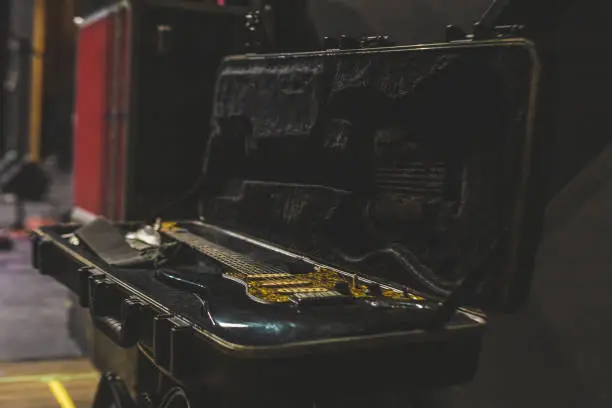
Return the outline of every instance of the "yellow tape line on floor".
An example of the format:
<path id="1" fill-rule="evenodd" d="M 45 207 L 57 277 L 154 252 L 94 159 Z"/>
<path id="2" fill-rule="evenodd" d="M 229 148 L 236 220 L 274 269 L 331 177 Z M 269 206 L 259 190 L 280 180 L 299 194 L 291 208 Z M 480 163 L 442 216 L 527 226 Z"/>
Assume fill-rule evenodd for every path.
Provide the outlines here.
<path id="1" fill-rule="evenodd" d="M 90 373 L 68 374 L 58 374 L 36 375 L 13 376 L 5 377 L 0 376 L 0 384 L 14 383 L 29 382 L 41 382 L 48 383 L 54 381 L 66 382 L 69 381 L 93 379 L 99 379 L 100 374 L 96 372 L 92 372 Z"/>
<path id="2" fill-rule="evenodd" d="M 61 408 L 76 408 L 73 402 L 66 389 L 61 382 L 55 380 L 49 382 L 48 385 L 50 390 L 54 396 Z"/>

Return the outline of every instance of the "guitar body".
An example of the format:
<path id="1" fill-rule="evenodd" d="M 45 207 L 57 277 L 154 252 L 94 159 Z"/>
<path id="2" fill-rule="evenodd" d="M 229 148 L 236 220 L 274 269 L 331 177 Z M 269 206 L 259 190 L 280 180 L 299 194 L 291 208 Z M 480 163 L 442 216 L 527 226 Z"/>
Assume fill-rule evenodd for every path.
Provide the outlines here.
<path id="1" fill-rule="evenodd" d="M 401 290 L 378 283 L 372 278 L 354 275 L 308 262 L 294 254 L 276 252 L 272 249 L 250 244 L 248 252 L 255 255 L 251 258 L 231 250 L 201 236 L 214 237 L 228 245 L 239 240 L 219 232 L 205 234 L 206 226 L 187 224 L 181 226 L 175 225 L 165 230 L 164 235 L 171 242 L 178 243 L 196 256 L 191 266 L 181 265 L 164 267 L 156 272 L 157 279 L 172 287 L 193 293 L 202 303 L 202 313 L 207 319 L 208 327 L 217 335 L 230 342 L 245 345 L 276 346 L 294 342 L 317 341 L 366 335 L 377 335 L 423 328 L 434 321 L 439 304 L 405 289 Z M 458 311 L 452 319 L 453 323 L 471 321 L 467 315 Z M 256 261 L 258 254 L 268 259 L 268 264 Z M 181 259 L 190 259 L 182 253 Z"/>
<path id="2" fill-rule="evenodd" d="M 198 271 L 188 270 L 163 270 L 157 272 L 160 279 L 168 285 L 188 289 L 189 285 L 202 301 L 203 314 L 209 319 L 210 329 L 218 336 L 230 342 L 245 345 L 280 345 L 298 341 L 308 341 L 347 337 L 370 334 L 374 335 L 396 331 L 410 330 L 423 325 L 427 310 L 419 309 L 415 306 L 393 307 L 373 307 L 365 303 L 357 302 L 299 307 L 283 304 L 266 304 L 255 302 L 245 294 L 245 288 L 241 284 L 219 276 L 205 275 Z M 424 308 L 432 308 L 428 303 Z"/>

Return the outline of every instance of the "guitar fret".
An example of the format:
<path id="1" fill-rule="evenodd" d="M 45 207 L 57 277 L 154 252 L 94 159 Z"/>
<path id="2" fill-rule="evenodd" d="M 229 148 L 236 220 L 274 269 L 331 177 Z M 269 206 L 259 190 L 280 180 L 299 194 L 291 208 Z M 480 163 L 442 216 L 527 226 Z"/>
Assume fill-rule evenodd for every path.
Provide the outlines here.
<path id="1" fill-rule="evenodd" d="M 167 230 L 167 234 L 178 241 L 188 245 L 197 250 L 205 255 L 209 256 L 231 268 L 235 269 L 247 276 L 256 276 L 260 279 L 267 275 L 273 275 L 292 276 L 279 269 L 260 264 L 242 255 L 226 249 L 220 249 L 214 244 L 199 236 L 194 236 L 189 233 L 179 233 Z"/>

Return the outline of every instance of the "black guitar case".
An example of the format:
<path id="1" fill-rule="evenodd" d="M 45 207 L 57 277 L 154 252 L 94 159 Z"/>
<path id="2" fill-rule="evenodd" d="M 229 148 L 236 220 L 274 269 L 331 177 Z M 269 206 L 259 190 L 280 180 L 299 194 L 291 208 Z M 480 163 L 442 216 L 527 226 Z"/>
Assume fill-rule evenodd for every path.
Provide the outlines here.
<path id="1" fill-rule="evenodd" d="M 163 240 L 172 245 L 178 233 L 202 238 L 209 255 L 198 257 L 188 244 L 176 245 L 162 257 L 166 263 L 111 266 L 69 235 L 80 227 L 68 224 L 36 230 L 34 262 L 43 274 L 51 275 L 77 293 L 83 306 L 89 307 L 96 326 L 123 347 L 138 347 L 151 363 L 184 386 L 231 392 L 302 396 L 338 392 L 446 385 L 469 381 L 477 369 L 481 341 L 489 314 L 516 310 L 527 297 L 543 208 L 542 145 L 536 126 L 540 63 L 533 43 L 522 39 L 497 39 L 440 44 L 269 55 L 245 55 L 226 58 L 218 71 L 210 135 L 202 176 L 199 220 L 164 224 Z M 331 290 L 342 295 L 337 302 L 304 302 L 298 297 L 284 303 L 265 303 L 228 274 L 263 269 L 299 276 L 318 270 L 333 271 L 347 280 Z M 127 223 L 116 227 L 125 232 L 140 227 Z M 347 285 L 366 293 L 357 300 Z"/>

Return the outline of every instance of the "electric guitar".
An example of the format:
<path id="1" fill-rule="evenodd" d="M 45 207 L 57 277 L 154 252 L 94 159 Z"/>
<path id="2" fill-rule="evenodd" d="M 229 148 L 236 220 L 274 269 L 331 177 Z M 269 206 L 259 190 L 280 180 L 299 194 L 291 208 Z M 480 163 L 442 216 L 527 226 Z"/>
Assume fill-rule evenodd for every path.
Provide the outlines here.
<path id="1" fill-rule="evenodd" d="M 380 281 L 373 277 L 348 273 L 255 240 L 242 249 L 249 237 L 234 236 L 232 232 L 203 224 L 190 222 L 182 224 L 172 223 L 164 225 L 160 231 L 165 242 L 173 242 L 202 260 L 198 265 L 183 265 L 184 258 L 180 255 L 178 263 L 169 262 L 157 270 L 156 277 L 165 284 L 193 294 L 202 303 L 202 316 L 208 323 L 207 329 L 226 340 L 237 344 L 275 346 L 294 342 L 313 341 L 317 342 L 340 338 L 352 338 L 357 335 L 385 335 L 419 329 L 439 328 L 450 322 L 457 324 L 469 323 L 471 318 L 450 304 L 428 298 L 407 288 Z M 288 262 L 264 261 L 254 258 L 267 251 Z M 297 270 L 290 265 L 300 265 Z"/>
<path id="2" fill-rule="evenodd" d="M 403 303 L 424 303 L 425 299 L 407 290 L 402 291 L 395 288 L 385 287 L 372 281 L 367 282 L 361 279 L 356 274 L 351 275 L 325 266 L 313 265 L 311 270 L 304 273 L 292 273 L 272 265 L 265 265 L 246 256 L 225 248 L 187 230 L 174 226 L 165 229 L 164 233 L 172 239 L 188 246 L 202 254 L 220 262 L 225 268 L 222 277 L 236 282 L 244 286 L 246 295 L 254 301 L 267 304 L 280 303 L 301 303 L 309 301 L 319 302 L 336 300 L 345 301 L 354 299 L 371 300 L 394 300 Z"/>

